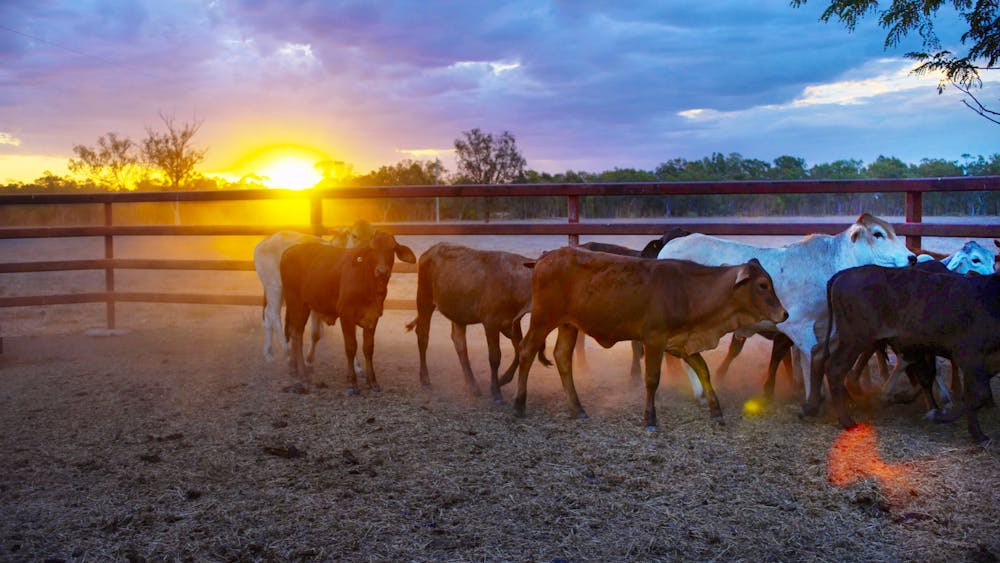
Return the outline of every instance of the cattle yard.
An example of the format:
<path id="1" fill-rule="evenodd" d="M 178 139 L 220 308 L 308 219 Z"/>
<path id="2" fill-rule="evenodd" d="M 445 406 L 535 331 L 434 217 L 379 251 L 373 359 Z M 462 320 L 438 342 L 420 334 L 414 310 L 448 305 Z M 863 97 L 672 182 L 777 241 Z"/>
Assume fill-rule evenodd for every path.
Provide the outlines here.
<path id="1" fill-rule="evenodd" d="M 340 330 L 326 328 L 312 377 L 319 383 L 305 395 L 286 391 L 292 381 L 280 347 L 273 362 L 263 360 L 263 323 L 258 306 L 121 301 L 114 305 L 118 330 L 108 330 L 105 301 L 45 306 L 0 308 L 0 429 L 0 560 L 131 560 L 748 560 L 995 561 L 1000 554 L 1000 459 L 995 445 L 985 449 L 972 443 L 963 423 L 935 424 L 924 420 L 921 404 L 884 404 L 874 396 L 851 408 L 862 427 L 842 433 L 832 412 L 804 421 L 797 416 L 803 397 L 780 373 L 774 405 L 758 408 L 771 342 L 752 337 L 724 380 L 715 382 L 725 424 L 714 423 L 682 374 L 665 369 L 657 400 L 658 430 L 647 431 L 640 415 L 646 389 L 629 375 L 631 349 L 624 341 L 606 350 L 588 341 L 587 368 L 576 372 L 576 388 L 590 418 L 572 419 L 555 369 L 534 365 L 528 385 L 526 418 L 512 416 L 513 383 L 502 388 L 505 404 L 470 396 L 451 341 L 450 324 L 438 312 L 432 317 L 427 355 L 431 388 L 422 387 L 416 336 L 404 328 L 416 311 L 387 309 L 376 333 L 375 364 L 382 391 L 348 398 Z M 504 225 L 480 226 L 474 236 L 418 231 L 396 236 L 418 255 L 440 240 L 534 256 L 565 243 L 567 233 L 639 249 L 653 236 L 633 225 L 622 234 L 587 233 L 587 220 L 531 235 L 506 234 Z M 114 260 L 245 261 L 263 235 L 161 236 L 115 235 Z M 170 292 L 256 296 L 261 289 L 253 271 L 115 270 L 114 290 L 126 294 Z M 4 272 L 2 297 L 105 292 L 106 271 Z M 0 261 L 73 261 L 104 252 L 103 234 L 88 237 L 0 240 Z M 471 367 L 484 390 L 489 372 L 483 327 L 469 326 L 467 338 Z M 949 252 L 962 244 L 926 223 L 909 231 L 924 235 L 924 247 Z M 405 303 L 416 295 L 416 274 L 395 272 L 388 299 Z M 792 235 L 747 225 L 759 244 L 785 244 Z M 984 432 L 1000 437 L 1000 413 L 994 407 L 979 414 Z M 967 224 L 990 247 L 997 225 Z M 727 339 L 705 358 L 713 371 L 724 355 Z M 511 357 L 510 343 L 501 338 L 503 368 Z M 846 226 L 854 217 L 824 220 Z"/>

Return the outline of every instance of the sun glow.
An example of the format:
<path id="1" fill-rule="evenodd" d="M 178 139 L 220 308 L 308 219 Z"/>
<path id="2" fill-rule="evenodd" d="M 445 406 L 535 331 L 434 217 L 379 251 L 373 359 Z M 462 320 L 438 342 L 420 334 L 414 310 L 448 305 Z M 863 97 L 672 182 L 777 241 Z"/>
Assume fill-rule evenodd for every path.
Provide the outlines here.
<path id="1" fill-rule="evenodd" d="M 262 184 L 268 188 L 302 190 L 311 188 L 324 179 L 322 164 L 330 161 L 330 157 L 318 150 L 294 145 L 273 145 L 256 150 L 241 158 L 233 168 L 231 173 L 237 179 L 248 179 Z"/>

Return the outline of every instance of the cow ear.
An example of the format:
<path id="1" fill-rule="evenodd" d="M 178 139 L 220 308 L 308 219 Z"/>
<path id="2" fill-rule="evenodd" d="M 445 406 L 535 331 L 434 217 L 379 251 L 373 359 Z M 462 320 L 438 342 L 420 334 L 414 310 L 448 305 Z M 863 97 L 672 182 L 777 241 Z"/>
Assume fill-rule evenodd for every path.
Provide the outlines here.
<path id="1" fill-rule="evenodd" d="M 736 287 L 749 280 L 751 276 L 751 268 L 749 264 L 745 264 L 740 267 L 734 285 Z M 751 259 L 754 261 L 756 259 Z"/>
<path id="2" fill-rule="evenodd" d="M 411 249 L 405 245 L 401 245 L 397 244 L 395 251 L 396 257 L 400 260 L 407 263 L 415 263 L 417 260 L 415 255 Z"/>
<path id="3" fill-rule="evenodd" d="M 850 239 L 852 243 L 856 243 L 861 234 L 862 229 L 856 224 L 850 228 Z"/>

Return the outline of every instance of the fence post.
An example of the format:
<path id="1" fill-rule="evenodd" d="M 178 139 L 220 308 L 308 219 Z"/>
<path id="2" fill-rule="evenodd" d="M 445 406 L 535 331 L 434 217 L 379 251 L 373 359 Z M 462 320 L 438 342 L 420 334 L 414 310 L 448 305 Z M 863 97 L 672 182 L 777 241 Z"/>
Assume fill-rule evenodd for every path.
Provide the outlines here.
<path id="1" fill-rule="evenodd" d="M 106 303 L 106 325 L 109 330 L 114 330 L 116 326 L 115 301 L 115 276 L 114 267 L 110 265 L 105 270 L 105 289 L 108 295 L 108 299 Z M 104 258 L 111 261 L 114 257 L 114 248 L 113 235 L 109 233 L 104 236 Z M 104 203 L 104 225 L 109 228 L 113 226 L 113 222 L 112 203 L 109 201 Z"/>
<path id="2" fill-rule="evenodd" d="M 318 236 L 322 236 L 323 232 L 322 205 L 322 200 L 317 194 L 312 194 L 310 197 L 310 222 L 314 235 Z"/>
<path id="3" fill-rule="evenodd" d="M 579 195 L 567 195 L 567 209 L 568 223 L 573 224 L 579 224 L 580 213 L 579 210 L 580 199 Z M 569 234 L 568 239 L 569 245 L 576 246 L 579 244 L 579 234 Z"/>
<path id="4" fill-rule="evenodd" d="M 905 197 L 905 219 L 907 223 L 922 223 L 922 192 L 906 192 Z M 921 236 L 917 235 L 911 235 L 906 237 L 906 245 L 911 248 L 916 249 L 922 248 Z"/>

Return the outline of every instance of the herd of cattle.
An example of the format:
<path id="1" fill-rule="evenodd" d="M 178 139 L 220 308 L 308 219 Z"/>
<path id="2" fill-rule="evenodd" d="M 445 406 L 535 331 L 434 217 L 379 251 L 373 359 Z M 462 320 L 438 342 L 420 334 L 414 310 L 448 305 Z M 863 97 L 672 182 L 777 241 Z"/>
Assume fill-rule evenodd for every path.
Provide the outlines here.
<path id="1" fill-rule="evenodd" d="M 719 370 L 724 373 L 748 336 L 758 333 L 774 341 L 764 397 L 770 398 L 778 365 L 788 362 L 806 389 L 803 416 L 817 413 L 825 374 L 831 401 L 844 428 L 854 424 L 844 404 L 848 388 L 874 353 L 884 358 L 889 347 L 898 359 L 897 369 L 922 389 L 934 421 L 952 421 L 965 413 L 972 439 L 986 444 L 975 411 L 992 401 L 989 379 L 1000 370 L 1000 279 L 995 254 L 972 240 L 950 257 L 907 248 L 888 222 L 865 213 L 838 235 L 811 235 L 784 247 L 762 247 L 675 229 L 650 242 L 642 251 L 596 242 L 554 249 L 535 259 L 506 251 L 480 250 L 440 241 L 417 258 L 411 249 L 363 220 L 337 231 L 331 239 L 284 231 L 260 241 L 254 252 L 255 267 L 264 289 L 265 358 L 272 359 L 272 339 L 278 336 L 287 352 L 292 373 L 306 387 L 322 323 L 342 322 L 349 394 L 357 394 L 360 372 L 372 391 L 380 390 L 373 367 L 374 337 L 395 259 L 417 264 L 416 318 L 405 327 L 417 333 L 421 384 L 430 385 L 426 357 L 431 317 L 436 309 L 452 322 L 451 335 L 470 393 L 481 394 L 467 356 L 466 326 L 482 323 L 487 341 L 492 399 L 502 403 L 501 387 L 518 375 L 513 412 L 524 415 L 528 374 L 536 357 L 545 365 L 552 365 L 544 353 L 546 336 L 558 328 L 553 357 L 574 416 L 586 417 L 573 383 L 573 353 L 582 332 L 607 348 L 619 341 L 633 342 L 633 376 L 646 375 L 645 425 L 656 426 L 655 396 L 665 355 L 683 360 L 696 395 L 706 401 L 712 417 L 721 421 L 722 414 L 702 352 L 715 348 L 724 335 L 733 333 L 729 352 Z M 950 402 L 950 394 L 937 376 L 937 357 L 948 358 L 964 377 L 964 405 L 941 410 L 932 392 L 938 384 L 942 401 Z M 500 334 L 510 339 L 517 353 L 509 367 L 500 374 Z M 312 343 L 307 357 L 302 354 L 305 326 L 312 316 Z M 356 325 L 363 329 L 363 371 L 357 359 Z M 286 308 L 283 337 L 278 334 L 282 303 Z M 523 316 L 529 315 L 527 333 L 521 332 Z"/>

